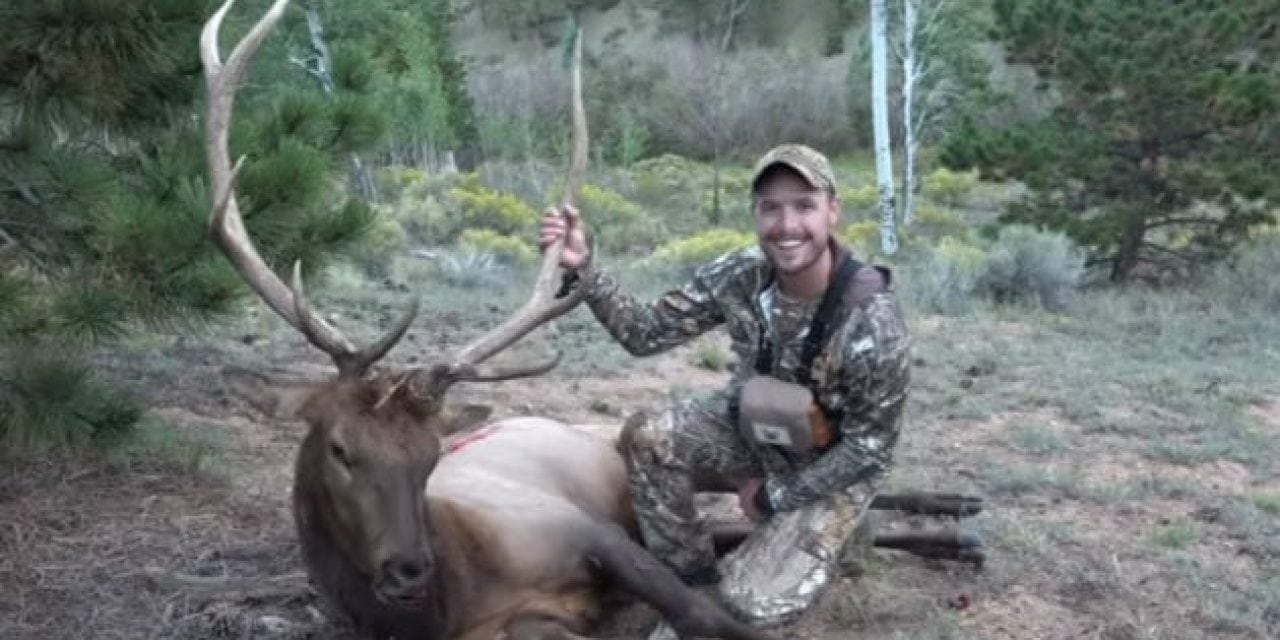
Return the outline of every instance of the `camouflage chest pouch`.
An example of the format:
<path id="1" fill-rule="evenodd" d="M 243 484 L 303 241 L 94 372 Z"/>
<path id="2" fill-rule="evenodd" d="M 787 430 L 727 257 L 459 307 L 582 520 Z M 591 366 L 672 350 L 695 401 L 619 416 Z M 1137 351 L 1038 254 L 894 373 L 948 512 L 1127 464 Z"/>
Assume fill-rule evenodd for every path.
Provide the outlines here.
<path id="1" fill-rule="evenodd" d="M 757 444 L 777 446 L 796 454 L 804 454 L 816 448 L 826 448 L 834 439 L 834 434 L 823 410 L 814 400 L 811 391 L 805 386 L 780 380 L 771 376 L 757 375 L 749 379 L 742 387 L 739 402 L 739 428 L 746 439 Z"/>

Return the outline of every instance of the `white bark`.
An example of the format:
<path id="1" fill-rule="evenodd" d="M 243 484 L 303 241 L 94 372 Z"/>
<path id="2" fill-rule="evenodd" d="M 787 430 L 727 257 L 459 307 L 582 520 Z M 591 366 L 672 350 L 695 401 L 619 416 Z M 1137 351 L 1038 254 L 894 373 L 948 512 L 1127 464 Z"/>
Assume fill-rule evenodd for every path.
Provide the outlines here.
<path id="1" fill-rule="evenodd" d="M 888 67 L 887 56 L 888 44 L 886 0 L 871 0 L 872 56 L 872 97 L 874 141 L 879 199 L 881 211 L 881 249 L 885 255 L 894 255 L 898 247 L 895 210 L 894 181 L 889 124 L 888 89 L 887 83 Z"/>
<path id="2" fill-rule="evenodd" d="M 917 124 L 913 116 L 915 105 L 915 92 L 919 77 L 915 40 L 919 0 L 903 0 L 903 86 L 902 115 L 904 156 L 904 175 L 902 223 L 904 227 L 909 226 L 913 221 L 917 188 L 917 155 L 918 147 Z"/>
<path id="3" fill-rule="evenodd" d="M 326 95 L 333 97 L 337 91 L 332 72 L 333 68 L 331 55 L 325 39 L 318 3 L 313 0 L 307 4 L 307 22 L 311 41 L 312 55 L 305 59 L 291 58 L 292 62 L 306 70 L 321 86 Z M 364 164 L 360 157 L 353 153 L 351 157 L 351 179 L 357 193 L 366 200 L 376 200 L 376 184 L 371 171 Z"/>

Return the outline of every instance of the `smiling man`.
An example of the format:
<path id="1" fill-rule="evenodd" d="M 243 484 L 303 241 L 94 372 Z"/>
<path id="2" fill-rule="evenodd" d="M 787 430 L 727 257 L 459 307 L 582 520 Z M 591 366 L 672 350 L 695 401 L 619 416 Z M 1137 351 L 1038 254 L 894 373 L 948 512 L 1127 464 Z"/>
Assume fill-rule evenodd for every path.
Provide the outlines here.
<path id="1" fill-rule="evenodd" d="M 571 286 L 583 287 L 592 312 L 620 344 L 635 356 L 650 355 L 680 345 L 720 325 L 726 328 L 740 362 L 726 390 L 711 397 L 679 403 L 651 418 L 632 416 L 621 437 L 644 544 L 692 585 L 715 585 L 721 600 L 746 620 L 763 627 L 788 622 L 814 603 L 834 575 L 840 550 L 856 529 L 887 469 L 899 434 L 909 379 L 910 339 L 885 268 L 861 265 L 834 235 L 841 213 L 833 172 L 825 156 L 803 145 L 782 145 L 766 153 L 755 166 L 751 190 L 759 246 L 729 253 L 698 269 L 688 283 L 650 303 L 621 292 L 613 278 L 592 264 L 583 226 L 576 210 L 549 211 L 541 227 L 540 246 L 567 238 L 561 261 Z M 717 563 L 710 533 L 694 507 L 695 491 L 736 489 L 744 514 L 760 524 L 740 547 Z"/>

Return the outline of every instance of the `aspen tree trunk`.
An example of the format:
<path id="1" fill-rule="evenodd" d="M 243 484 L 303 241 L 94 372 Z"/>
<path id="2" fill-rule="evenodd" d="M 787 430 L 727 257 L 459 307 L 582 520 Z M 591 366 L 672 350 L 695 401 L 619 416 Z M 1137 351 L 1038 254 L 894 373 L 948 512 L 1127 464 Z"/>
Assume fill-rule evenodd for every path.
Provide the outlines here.
<path id="1" fill-rule="evenodd" d="M 917 163 L 918 141 L 918 125 L 915 119 L 914 111 L 916 90 L 920 77 L 920 71 L 916 56 L 915 39 L 919 0 L 903 0 L 903 85 L 902 122 L 904 137 L 904 174 L 902 223 L 904 227 L 909 226 L 914 219 L 915 199 L 918 188 Z"/>
<path id="2" fill-rule="evenodd" d="M 324 36 L 324 32 L 317 1 L 308 2 L 306 15 L 313 53 L 308 61 L 293 61 L 305 68 L 320 84 L 325 93 L 331 97 L 337 92 L 332 73 L 332 60 Z M 357 193 L 366 201 L 376 200 L 376 182 L 371 171 L 356 154 L 352 154 L 350 159 L 351 163 L 351 180 Z"/>
<path id="3" fill-rule="evenodd" d="M 881 249 L 885 255 L 894 255 L 898 247 L 895 210 L 894 181 L 889 121 L 887 76 L 888 72 L 887 51 L 887 13 L 886 0 L 871 0 L 872 56 L 872 100 L 877 180 L 881 213 Z"/>

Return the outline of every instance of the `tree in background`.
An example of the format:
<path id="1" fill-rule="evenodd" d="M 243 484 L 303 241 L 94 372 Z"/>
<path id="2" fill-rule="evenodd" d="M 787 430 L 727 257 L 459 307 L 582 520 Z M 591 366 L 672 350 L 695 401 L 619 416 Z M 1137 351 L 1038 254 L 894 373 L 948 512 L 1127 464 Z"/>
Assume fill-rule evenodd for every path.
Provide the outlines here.
<path id="1" fill-rule="evenodd" d="M 888 17 L 887 0 L 871 0 L 870 23 L 872 46 L 872 70 L 871 95 L 873 119 L 876 173 L 881 214 L 881 249 L 885 255 L 894 255 L 898 246 L 896 222 L 892 152 L 892 141 L 890 137 L 888 97 Z"/>
<path id="2" fill-rule="evenodd" d="M 1154 0 L 1110 1 L 998 0 L 994 4 L 996 32 L 1012 62 L 1031 66 L 1043 82 L 1042 90 L 1058 94 L 1058 104 L 1047 117 L 1025 124 L 971 122 L 949 137 L 942 159 L 953 167 L 977 166 L 988 176 L 1018 179 L 1030 186 L 1030 194 L 1007 210 L 1001 219 L 1062 230 L 1092 250 L 1091 263 L 1108 266 L 1111 280 L 1124 280 L 1142 263 L 1189 268 L 1226 255 L 1255 225 L 1272 221 L 1267 211 L 1280 197 L 1280 40 L 1280 0 L 1237 3 Z"/>
<path id="3" fill-rule="evenodd" d="M 451 36 L 456 16 L 449 0 L 375 0 L 361 3 L 313 0 L 324 13 L 326 35 L 333 54 L 335 75 L 340 87 L 344 82 L 368 93 L 387 124 L 387 135 L 378 148 L 387 164 L 435 168 L 455 151 L 459 167 L 469 171 L 479 160 L 479 136 L 465 68 Z M 288 40 L 267 45 L 310 52 L 308 41 L 296 39 L 292 29 L 286 32 Z"/>
<path id="4" fill-rule="evenodd" d="M 901 23 L 890 31 L 899 36 L 895 42 L 902 70 L 900 99 L 903 160 L 901 221 L 905 227 L 912 223 L 920 189 L 919 170 L 921 145 L 936 143 L 947 129 L 971 115 L 984 113 L 998 102 L 989 82 L 990 66 L 981 54 L 985 43 L 985 11 L 968 3 L 951 0 L 901 0 Z"/>
<path id="5" fill-rule="evenodd" d="M 82 354 L 94 345 L 123 335 L 136 324 L 188 325 L 237 306 L 244 286 L 208 241 L 202 114 L 203 94 L 196 42 L 209 5 L 203 0 L 64 0 L 39 4 L 0 2 L 0 223 L 9 251 L 0 266 L 0 440 L 71 440 L 125 432 L 139 415 L 137 408 L 92 379 Z M 232 133 L 233 153 L 248 156 L 239 183 L 247 223 L 269 263 L 279 265 L 299 259 L 313 271 L 357 238 L 370 220 L 370 209 L 348 197 L 331 179 L 348 157 L 377 143 L 384 128 L 366 95 L 352 90 L 331 101 L 276 49 L 260 58 L 264 80 L 244 93 L 243 108 Z M 306 34 L 301 11 L 291 15 L 292 33 Z"/>

